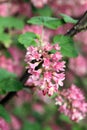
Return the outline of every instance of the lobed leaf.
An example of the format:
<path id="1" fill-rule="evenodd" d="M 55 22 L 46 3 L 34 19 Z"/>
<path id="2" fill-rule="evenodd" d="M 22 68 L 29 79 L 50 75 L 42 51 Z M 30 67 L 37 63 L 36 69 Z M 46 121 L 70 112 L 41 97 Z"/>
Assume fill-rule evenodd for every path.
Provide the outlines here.
<path id="1" fill-rule="evenodd" d="M 11 73 L 4 69 L 0 69 L 0 76 L 1 74 L 0 79 L 0 93 L 2 94 L 13 91 L 18 91 L 22 89 L 23 87 L 22 83 L 18 80 L 17 79 L 15 74 Z"/>
<path id="2" fill-rule="evenodd" d="M 20 90 L 23 89 L 23 86 L 21 82 L 16 79 L 12 78 L 7 79 L 9 78 L 5 79 L 1 81 L 0 82 L 0 93 L 3 94 L 9 92 L 15 92 Z"/>
<path id="3" fill-rule="evenodd" d="M 67 15 L 61 13 L 60 16 L 62 16 L 63 20 L 65 21 L 63 22 L 70 23 L 76 24 L 78 20 L 74 19 L 71 17 Z"/>
<path id="4" fill-rule="evenodd" d="M 61 48 L 61 52 L 64 56 L 71 57 L 77 57 L 78 55 L 77 51 L 75 47 L 75 44 L 72 38 L 68 36 L 60 35 L 56 35 L 53 40 L 55 44 L 56 43 L 60 43 L 59 44 Z"/>
<path id="5" fill-rule="evenodd" d="M 40 16 L 36 16 L 38 17 L 33 17 L 29 20 L 28 21 L 29 24 L 32 24 L 41 25 L 51 29 L 55 29 L 64 24 L 66 22 L 63 22 L 63 20 L 56 18 L 50 17 Z"/>
<path id="6" fill-rule="evenodd" d="M 8 71 L 2 68 L 0 68 L 0 73 L 1 77 L 0 75 L 0 81 L 1 81 L 7 78 L 16 78 L 17 76 L 15 74 Z"/>
<path id="7" fill-rule="evenodd" d="M 22 29 L 24 26 L 24 22 L 21 18 L 19 19 L 20 18 L 10 17 L 0 17 L 0 28 L 3 28 L 1 27 L 6 28 L 11 28 Z"/>
<path id="8" fill-rule="evenodd" d="M 25 49 L 26 48 L 32 45 L 33 46 L 37 46 L 37 43 L 35 41 L 36 38 L 37 40 L 38 36 L 32 32 L 28 32 L 24 34 L 21 34 L 18 39 L 19 42 L 24 45 Z"/>
<path id="9" fill-rule="evenodd" d="M 5 47 L 9 47 L 11 45 L 12 39 L 11 41 L 11 36 L 8 34 L 4 33 L 0 33 L 0 42 L 2 42 L 3 43 Z"/>

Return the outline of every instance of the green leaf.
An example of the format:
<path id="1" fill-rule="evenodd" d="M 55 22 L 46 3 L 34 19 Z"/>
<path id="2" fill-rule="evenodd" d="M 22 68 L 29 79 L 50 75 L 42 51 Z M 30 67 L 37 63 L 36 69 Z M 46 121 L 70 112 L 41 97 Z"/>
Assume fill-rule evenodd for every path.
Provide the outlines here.
<path id="1" fill-rule="evenodd" d="M 32 24 L 41 25 L 51 29 L 55 29 L 64 24 L 63 20 L 56 18 L 50 17 L 40 16 L 36 16 L 38 17 L 33 17 L 29 20 L 28 21 L 29 24 Z"/>
<path id="2" fill-rule="evenodd" d="M 22 89 L 23 87 L 22 83 L 18 80 L 17 80 L 16 76 L 17 77 L 15 74 L 11 73 L 4 69 L 0 69 L 0 76 L 1 74 L 0 79 L 0 93 L 2 94 L 13 91 L 18 91 Z"/>
<path id="3" fill-rule="evenodd" d="M 1 27 L 6 28 L 11 28 L 22 29 L 24 26 L 24 22 L 21 18 L 9 17 L 0 17 L 0 28 L 3 28 Z"/>
<path id="4" fill-rule="evenodd" d="M 36 122 L 37 123 L 33 123 L 26 121 L 23 126 L 22 130 L 41 130 L 41 129 L 40 125 Z"/>
<path id="5" fill-rule="evenodd" d="M 61 48 L 61 52 L 64 56 L 71 57 L 77 57 L 78 55 L 74 42 L 72 38 L 68 36 L 60 35 L 56 35 L 53 40 L 55 44 L 56 43 L 60 43 L 59 44 Z"/>
<path id="6" fill-rule="evenodd" d="M 26 48 L 32 45 L 33 46 L 37 46 L 37 42 L 36 44 L 35 39 L 39 38 L 38 37 L 37 35 L 31 32 L 26 32 L 28 33 L 22 34 L 20 35 L 18 39 L 19 42 L 25 46 L 25 48 Z"/>
<path id="7" fill-rule="evenodd" d="M 10 117 L 8 113 L 2 105 L 0 105 L 0 117 L 4 118 L 7 122 L 10 122 L 11 121 Z"/>
<path id="8" fill-rule="evenodd" d="M 9 47 L 11 45 L 12 39 L 11 41 L 11 36 L 8 34 L 4 33 L 0 33 L 0 42 L 2 42 L 3 43 L 5 47 Z"/>
<path id="9" fill-rule="evenodd" d="M 16 78 L 17 76 L 13 73 L 7 71 L 7 70 L 0 68 L 0 81 L 1 81 L 8 78 Z"/>
<path id="10" fill-rule="evenodd" d="M 76 24 L 78 20 L 76 20 L 69 16 L 61 13 L 60 16 L 62 16 L 62 17 L 65 23 L 66 22 L 67 23 L 71 23 Z"/>
<path id="11" fill-rule="evenodd" d="M 16 79 L 12 78 L 8 79 L 8 78 L 1 81 L 0 82 L 0 92 L 1 94 L 9 92 L 13 92 L 18 91 L 24 88 L 23 87 L 23 86 L 21 82 Z"/>

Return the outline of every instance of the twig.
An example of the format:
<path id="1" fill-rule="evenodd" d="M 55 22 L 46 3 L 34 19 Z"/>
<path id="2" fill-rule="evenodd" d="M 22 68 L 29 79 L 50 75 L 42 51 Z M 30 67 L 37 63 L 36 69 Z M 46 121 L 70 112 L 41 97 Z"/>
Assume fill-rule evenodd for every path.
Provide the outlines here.
<path id="1" fill-rule="evenodd" d="M 73 27 L 64 35 L 71 36 L 71 37 L 82 31 L 86 30 L 87 28 L 87 10 L 83 15 Z"/>

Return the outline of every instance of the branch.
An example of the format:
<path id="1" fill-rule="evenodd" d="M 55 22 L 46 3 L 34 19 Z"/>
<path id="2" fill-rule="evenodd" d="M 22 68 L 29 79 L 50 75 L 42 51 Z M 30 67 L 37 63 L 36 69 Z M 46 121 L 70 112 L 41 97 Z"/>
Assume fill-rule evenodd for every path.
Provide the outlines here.
<path id="1" fill-rule="evenodd" d="M 82 31 L 86 30 L 87 28 L 87 10 L 83 15 L 73 27 L 64 35 L 71 36 L 71 37 Z"/>
<path id="2" fill-rule="evenodd" d="M 71 36 L 71 37 L 82 31 L 87 29 L 87 11 L 86 11 L 76 24 L 64 35 L 67 36 L 65 35 L 70 36 Z M 16 94 L 16 92 L 11 92 L 7 94 L 0 102 L 1 105 L 6 105 L 10 99 L 11 100 Z M 23 75 L 19 80 L 24 84 L 26 82 L 30 75 L 27 71 L 26 69 L 26 71 Z"/>

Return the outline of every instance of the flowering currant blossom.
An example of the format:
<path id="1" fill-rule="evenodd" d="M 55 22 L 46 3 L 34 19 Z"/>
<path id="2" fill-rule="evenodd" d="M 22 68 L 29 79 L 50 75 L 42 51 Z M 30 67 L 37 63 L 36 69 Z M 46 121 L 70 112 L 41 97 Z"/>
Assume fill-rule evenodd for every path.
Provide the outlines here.
<path id="1" fill-rule="evenodd" d="M 28 69 L 28 73 L 32 74 L 30 75 L 28 81 L 27 79 L 26 85 L 33 86 L 31 85 L 36 86 L 38 86 L 41 91 L 42 89 L 42 91 L 44 95 L 47 94 L 50 96 L 54 94 L 53 93 L 58 91 L 59 86 L 63 86 L 63 81 L 65 78 L 64 70 L 65 66 L 65 63 L 66 62 L 62 61 L 62 56 L 60 52 L 59 53 L 60 48 L 58 44 L 54 44 L 54 45 L 48 43 L 44 43 L 44 45 L 38 45 L 38 47 L 35 47 L 31 46 L 27 48 L 26 56 L 25 57 L 25 61 L 27 62 L 27 66 L 26 68 Z M 51 53 L 53 49 L 56 51 L 55 54 L 53 54 Z"/>
<path id="2" fill-rule="evenodd" d="M 74 121 L 78 122 L 86 116 L 87 108 L 87 102 L 85 102 L 85 99 L 83 94 L 82 91 L 73 84 L 72 85 L 70 88 L 66 89 L 65 89 L 59 93 L 59 95 L 56 99 L 56 104 L 59 105 L 59 110 L 60 112 L 65 114 L 65 115 L 69 116 L 70 119 Z"/>

